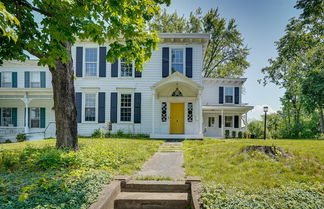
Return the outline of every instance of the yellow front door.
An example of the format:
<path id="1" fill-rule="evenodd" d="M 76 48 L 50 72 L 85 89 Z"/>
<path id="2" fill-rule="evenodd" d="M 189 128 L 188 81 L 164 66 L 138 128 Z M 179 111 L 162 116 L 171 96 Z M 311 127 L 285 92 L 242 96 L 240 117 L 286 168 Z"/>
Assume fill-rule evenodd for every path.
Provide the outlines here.
<path id="1" fill-rule="evenodd" d="M 173 134 L 184 134 L 184 103 L 171 103 L 170 116 L 170 133 Z"/>

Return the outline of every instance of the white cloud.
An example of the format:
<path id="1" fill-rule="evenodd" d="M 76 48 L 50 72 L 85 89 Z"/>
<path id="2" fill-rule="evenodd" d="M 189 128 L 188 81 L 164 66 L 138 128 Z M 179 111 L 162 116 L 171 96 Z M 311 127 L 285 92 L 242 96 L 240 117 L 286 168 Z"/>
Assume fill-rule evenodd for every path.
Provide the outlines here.
<path id="1" fill-rule="evenodd" d="M 274 113 L 277 111 L 275 110 L 268 105 L 264 104 L 262 105 L 257 105 L 249 112 L 248 113 L 248 121 L 256 120 L 260 120 L 261 119 L 261 115 L 264 115 L 263 107 L 266 106 L 270 107 L 268 109 L 268 114 Z"/>

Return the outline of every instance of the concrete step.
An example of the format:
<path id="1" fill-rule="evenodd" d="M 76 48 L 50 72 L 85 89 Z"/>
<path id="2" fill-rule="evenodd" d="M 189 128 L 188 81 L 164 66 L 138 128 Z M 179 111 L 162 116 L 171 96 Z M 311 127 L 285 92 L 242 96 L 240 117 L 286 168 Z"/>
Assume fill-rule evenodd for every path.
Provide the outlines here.
<path id="1" fill-rule="evenodd" d="M 186 193 L 190 191 L 190 185 L 185 183 L 184 181 L 150 181 L 136 180 L 132 180 L 126 183 L 121 189 L 122 192 L 155 192 L 176 193 Z"/>
<path id="2" fill-rule="evenodd" d="M 187 209 L 189 206 L 189 199 L 187 193 L 159 193 L 137 192 L 121 192 L 116 198 L 114 204 L 114 209 Z"/>

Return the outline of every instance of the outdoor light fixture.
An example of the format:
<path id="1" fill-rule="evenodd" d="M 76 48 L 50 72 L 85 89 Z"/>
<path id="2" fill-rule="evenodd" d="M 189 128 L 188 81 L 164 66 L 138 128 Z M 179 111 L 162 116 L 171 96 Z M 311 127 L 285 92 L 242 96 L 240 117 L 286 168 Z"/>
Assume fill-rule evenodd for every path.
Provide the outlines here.
<path id="1" fill-rule="evenodd" d="M 268 110 L 268 106 L 264 106 L 263 109 L 265 114 L 264 121 L 264 141 L 266 138 L 266 118 Z"/>

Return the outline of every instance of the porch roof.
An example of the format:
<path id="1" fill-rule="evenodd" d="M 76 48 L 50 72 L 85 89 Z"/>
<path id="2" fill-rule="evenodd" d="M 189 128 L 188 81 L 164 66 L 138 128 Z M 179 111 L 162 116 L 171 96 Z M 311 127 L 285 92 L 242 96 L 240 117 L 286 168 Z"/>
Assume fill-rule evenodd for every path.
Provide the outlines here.
<path id="1" fill-rule="evenodd" d="M 245 113 L 253 109 L 254 108 L 253 106 L 249 106 L 240 104 L 236 105 L 206 105 L 202 106 L 203 112 L 204 113 L 220 113 L 223 109 L 223 111 L 234 112 L 240 112 Z"/>

